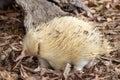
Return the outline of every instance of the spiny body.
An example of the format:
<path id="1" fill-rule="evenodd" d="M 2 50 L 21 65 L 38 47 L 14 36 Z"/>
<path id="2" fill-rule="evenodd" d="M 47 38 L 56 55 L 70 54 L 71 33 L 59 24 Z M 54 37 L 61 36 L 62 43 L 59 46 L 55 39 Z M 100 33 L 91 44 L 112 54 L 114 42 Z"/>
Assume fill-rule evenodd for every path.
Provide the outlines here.
<path id="1" fill-rule="evenodd" d="M 28 31 L 24 39 L 23 44 L 23 52 L 27 52 L 28 55 L 36 55 L 47 60 L 54 69 L 59 70 L 61 69 L 62 70 L 64 69 L 67 63 L 69 63 L 73 64 L 75 69 L 80 70 L 82 70 L 82 68 L 98 55 L 101 54 L 108 53 L 113 50 L 108 41 L 104 38 L 102 33 L 93 25 L 92 25 L 88 22 L 82 21 L 84 20 L 79 20 L 79 19 L 74 17 L 66 16 L 67 17 L 56 18 L 52 20 L 47 23 L 44 23 L 40 25 L 36 28 L 33 28 Z M 39 45 L 39 50 L 38 48 Z"/>

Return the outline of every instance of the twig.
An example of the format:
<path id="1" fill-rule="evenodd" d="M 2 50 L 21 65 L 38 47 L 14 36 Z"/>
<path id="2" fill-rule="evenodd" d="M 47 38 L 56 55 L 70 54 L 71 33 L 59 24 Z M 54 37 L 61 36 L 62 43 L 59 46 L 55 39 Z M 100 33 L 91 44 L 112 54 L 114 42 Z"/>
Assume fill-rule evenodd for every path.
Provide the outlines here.
<path id="1" fill-rule="evenodd" d="M 14 70 L 16 68 L 18 68 L 16 67 L 20 64 L 21 60 L 19 60 L 15 66 L 14 66 L 12 70 Z"/>
<path id="2" fill-rule="evenodd" d="M 68 62 L 63 73 L 63 75 L 65 78 L 65 80 L 67 80 L 69 73 L 71 69 L 71 66 Z"/>
<path id="3" fill-rule="evenodd" d="M 39 71 L 34 71 L 34 70 L 28 67 L 22 65 L 24 69 L 28 71 L 33 73 L 37 73 Z"/>

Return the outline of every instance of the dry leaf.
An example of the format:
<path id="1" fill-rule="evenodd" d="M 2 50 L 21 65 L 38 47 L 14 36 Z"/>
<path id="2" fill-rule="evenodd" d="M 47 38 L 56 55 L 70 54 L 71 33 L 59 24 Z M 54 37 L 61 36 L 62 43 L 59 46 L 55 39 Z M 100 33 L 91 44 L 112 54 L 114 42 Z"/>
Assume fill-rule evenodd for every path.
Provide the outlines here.
<path id="1" fill-rule="evenodd" d="M 111 18 L 107 18 L 107 22 L 109 22 L 113 20 Z"/>

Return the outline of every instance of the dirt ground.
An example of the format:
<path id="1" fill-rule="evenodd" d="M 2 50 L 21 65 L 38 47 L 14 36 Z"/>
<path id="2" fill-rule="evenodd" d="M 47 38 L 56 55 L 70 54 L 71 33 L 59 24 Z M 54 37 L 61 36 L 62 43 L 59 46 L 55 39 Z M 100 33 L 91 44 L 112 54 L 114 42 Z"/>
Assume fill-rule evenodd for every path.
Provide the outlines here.
<path id="1" fill-rule="evenodd" d="M 22 48 L 22 41 L 23 37 L 25 34 L 25 29 L 23 23 L 23 14 L 22 10 L 19 10 L 19 7 L 17 7 L 13 9 L 9 9 L 6 11 L 4 11 L 0 9 L 0 80 L 66 80 L 64 79 L 69 80 L 120 80 L 120 1 L 118 0 L 84 0 L 84 3 L 88 6 L 90 10 L 93 15 L 93 19 L 89 18 L 84 15 L 85 13 L 83 12 L 77 15 L 76 16 L 86 20 L 89 21 L 94 21 L 99 29 L 104 33 L 106 37 L 111 43 L 111 45 L 115 47 L 116 49 L 117 50 L 105 55 L 98 58 L 97 57 L 98 62 L 93 66 L 89 68 L 85 67 L 83 71 L 84 72 L 74 71 L 69 71 L 65 74 L 64 75 L 62 74 L 66 72 L 65 71 L 61 72 L 55 71 L 54 70 L 42 69 L 39 71 L 35 71 L 38 65 L 38 61 L 34 56 L 32 60 L 28 57 L 24 58 L 24 59 L 17 62 L 15 62 L 15 60 L 20 53 Z"/>

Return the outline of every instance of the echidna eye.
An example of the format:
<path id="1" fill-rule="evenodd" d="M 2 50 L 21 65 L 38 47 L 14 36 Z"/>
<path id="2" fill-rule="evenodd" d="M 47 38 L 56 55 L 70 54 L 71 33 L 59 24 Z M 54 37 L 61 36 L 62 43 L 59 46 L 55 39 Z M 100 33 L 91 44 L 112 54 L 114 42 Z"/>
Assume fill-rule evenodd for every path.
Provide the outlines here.
<path id="1" fill-rule="evenodd" d="M 38 43 L 38 49 L 37 54 L 40 55 L 40 43 Z"/>

